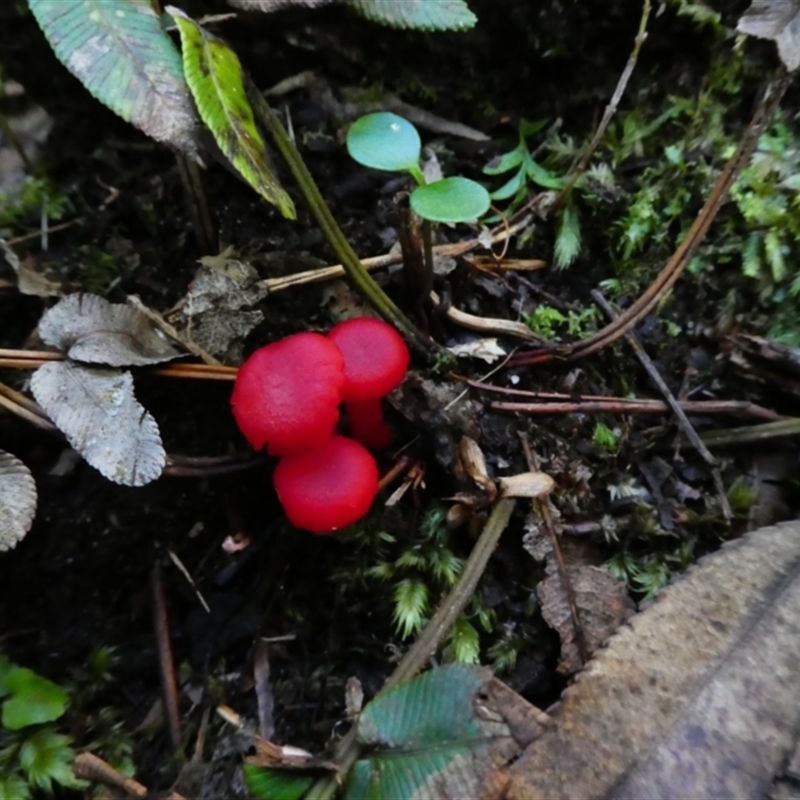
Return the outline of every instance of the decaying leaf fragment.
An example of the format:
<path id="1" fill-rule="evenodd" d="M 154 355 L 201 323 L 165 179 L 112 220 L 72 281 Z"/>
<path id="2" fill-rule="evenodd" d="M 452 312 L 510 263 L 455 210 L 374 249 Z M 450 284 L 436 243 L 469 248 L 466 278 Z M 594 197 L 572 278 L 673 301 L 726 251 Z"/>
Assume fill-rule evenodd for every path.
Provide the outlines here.
<path id="1" fill-rule="evenodd" d="M 737 25 L 737 30 L 742 33 L 775 41 L 781 59 L 788 70 L 792 71 L 800 67 L 800 2 L 796 0 L 753 0 L 750 7 L 740 19 Z"/>
<path id="2" fill-rule="evenodd" d="M 554 727 L 533 743 L 510 769 L 509 799 L 529 800 L 533 798 L 764 797 L 772 780 L 794 748 L 800 721 L 800 680 L 796 677 L 800 655 L 800 522 L 792 521 L 750 533 L 703 560 L 683 578 L 664 590 L 648 609 L 629 621 L 567 691 L 553 711 Z"/>
<path id="3" fill-rule="evenodd" d="M 624 583 L 615 578 L 605 568 L 587 565 L 567 568 L 567 574 L 573 592 L 587 651 L 592 654 L 615 632 L 634 610 Z M 583 667 L 567 596 L 559 573 L 555 570 L 537 585 L 536 590 L 545 622 L 558 632 L 561 642 L 561 653 L 557 671 L 565 675 L 571 675 Z"/>
<path id="4" fill-rule="evenodd" d="M 38 369 L 31 378 L 31 388 L 36 400 L 64 434 L 71 445 L 85 460 L 111 481 L 128 486 L 142 486 L 158 478 L 167 462 L 156 421 L 137 401 L 133 393 L 133 380 L 130 372 L 86 367 L 67 361 L 48 363 Z"/>
<path id="5" fill-rule="evenodd" d="M 129 306 L 110 303 L 101 297 L 84 293 L 77 293 L 68 296 L 44 314 L 39 324 L 39 334 L 44 342 L 61 350 L 70 358 L 77 361 L 114 366 L 142 366 L 159 363 L 176 358 L 182 355 L 152 325 L 149 319 L 139 311 Z"/>
<path id="6" fill-rule="evenodd" d="M 11 454 L 0 450 L 0 552 L 12 549 L 22 540 L 30 528 L 35 515 L 37 499 L 36 485 L 30 472 L 24 463 Z"/>

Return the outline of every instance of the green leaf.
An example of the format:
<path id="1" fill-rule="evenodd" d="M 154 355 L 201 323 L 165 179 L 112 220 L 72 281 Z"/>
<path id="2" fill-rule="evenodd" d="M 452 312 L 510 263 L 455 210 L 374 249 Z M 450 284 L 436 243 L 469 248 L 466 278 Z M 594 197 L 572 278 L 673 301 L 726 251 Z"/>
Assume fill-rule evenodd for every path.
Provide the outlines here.
<path id="1" fill-rule="evenodd" d="M 345 4 L 349 6 L 369 20 L 392 27 L 407 29 L 440 30 L 465 30 L 473 27 L 478 20 L 463 0 L 345 0 Z"/>
<path id="2" fill-rule="evenodd" d="M 294 204 L 270 168 L 266 148 L 256 125 L 251 107 L 246 95 L 242 66 L 236 54 L 224 43 L 210 34 L 175 7 L 166 7 L 175 20 L 182 40 L 184 72 L 201 117 L 222 151 L 245 181 L 267 201 L 277 206 L 285 218 L 294 219 L 296 215 Z"/>
<path id="3" fill-rule="evenodd" d="M 0 800 L 27 800 L 31 797 L 30 788 L 27 782 L 18 775 L 12 773 L 10 774 L 0 775 Z"/>
<path id="4" fill-rule="evenodd" d="M 345 791 L 348 800 L 359 798 L 407 798 L 431 795 L 431 780 L 445 771 L 455 759 L 476 758 L 490 739 L 475 716 L 475 699 L 492 673 L 485 669 L 463 664 L 455 664 L 433 670 L 407 683 L 381 693 L 364 709 L 359 722 L 359 741 L 373 750 L 370 755 L 356 763 L 350 773 Z"/>
<path id="5" fill-rule="evenodd" d="M 581 233 L 580 222 L 577 211 L 574 205 L 570 203 L 563 209 L 558 222 L 558 227 L 554 251 L 555 266 L 560 269 L 565 268 L 572 264 L 580 252 L 581 242 Z"/>
<path id="6" fill-rule="evenodd" d="M 11 696 L 2 705 L 2 725 L 9 730 L 17 730 L 32 725 L 53 721 L 62 716 L 66 708 L 68 698 L 66 693 L 57 685 L 28 669 L 16 667 L 7 675 L 5 684 Z"/>
<path id="7" fill-rule="evenodd" d="M 521 165 L 524 159 L 525 149 L 522 144 L 513 150 L 503 154 L 489 162 L 482 170 L 483 173 L 489 175 L 496 175 L 501 174 Z"/>
<path id="8" fill-rule="evenodd" d="M 395 623 L 403 638 L 407 638 L 412 633 L 421 628 L 428 605 L 428 590 L 425 584 L 411 579 L 404 579 L 399 582 L 395 588 L 393 597 L 395 605 L 394 618 Z"/>
<path id="9" fill-rule="evenodd" d="M 250 764 L 245 764 L 243 768 L 248 789 L 257 800 L 299 800 L 315 781 L 314 775 L 283 770 L 265 768 Z"/>
<path id="10" fill-rule="evenodd" d="M 199 124 L 184 76 L 180 55 L 171 39 L 162 28 L 149 0 L 68 0 L 28 0 L 29 7 L 58 58 L 83 84 L 95 98 L 154 139 L 170 144 L 193 158 L 197 157 Z"/>
<path id="11" fill-rule="evenodd" d="M 560 190 L 564 185 L 564 179 L 554 175 L 549 171 L 540 165 L 526 152 L 524 161 L 527 174 L 532 181 L 544 188 L 554 190 Z"/>
<path id="12" fill-rule="evenodd" d="M 418 132 L 414 125 L 398 115 L 388 112 L 379 112 L 366 115 L 356 120 L 347 132 L 347 148 L 350 155 L 355 161 L 370 168 L 388 171 L 407 171 L 412 173 L 418 182 L 423 183 L 419 166 L 421 142 Z"/>
<path id="13" fill-rule="evenodd" d="M 484 187 L 472 180 L 461 177 L 451 177 L 423 186 L 417 187 L 410 196 L 410 206 L 420 217 L 435 222 L 454 223 L 471 221 L 480 217 L 489 209 L 491 202 L 489 194 Z"/>
<path id="14" fill-rule="evenodd" d="M 471 623 L 462 615 L 456 622 L 450 635 L 449 642 L 452 646 L 455 661 L 467 664 L 478 664 L 480 653 L 480 640 L 479 633 Z"/>
<path id="15" fill-rule="evenodd" d="M 29 783 L 51 793 L 53 782 L 69 787 L 78 788 L 85 786 L 84 782 L 76 779 L 70 765 L 74 757 L 74 750 L 69 746 L 72 738 L 45 728 L 27 737 L 20 747 L 19 756 L 20 765 L 27 775 Z"/>
<path id="16" fill-rule="evenodd" d="M 6 656 L 0 653 L 0 699 L 11 693 L 11 690 L 8 686 L 8 679 L 12 672 L 18 668 L 10 662 Z"/>
<path id="17" fill-rule="evenodd" d="M 490 194 L 491 200 L 505 200 L 514 195 L 524 186 L 525 180 L 525 171 L 519 170 L 515 175 L 499 188 Z"/>

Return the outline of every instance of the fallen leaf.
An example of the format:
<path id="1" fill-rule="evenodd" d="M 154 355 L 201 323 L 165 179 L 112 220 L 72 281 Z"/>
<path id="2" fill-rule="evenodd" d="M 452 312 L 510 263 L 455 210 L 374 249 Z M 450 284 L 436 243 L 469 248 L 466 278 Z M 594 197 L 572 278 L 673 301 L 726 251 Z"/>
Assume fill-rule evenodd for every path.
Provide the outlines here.
<path id="1" fill-rule="evenodd" d="M 796 0 L 753 0 L 750 7 L 738 21 L 737 30 L 742 33 L 775 41 L 781 59 L 788 70 L 792 71 L 800 67 L 800 2 Z"/>
<path id="2" fill-rule="evenodd" d="M 36 370 L 31 379 L 31 389 L 37 401 L 66 437 L 70 444 L 91 465 L 112 482 L 129 486 L 142 486 L 158 478 L 167 462 L 156 420 L 137 401 L 133 392 L 133 379 L 129 372 L 81 366 L 68 361 L 48 363 Z"/>
<path id="3" fill-rule="evenodd" d="M 112 366 L 143 366 L 162 362 L 176 358 L 182 355 L 153 326 L 146 316 L 130 306 L 110 303 L 101 297 L 92 294 L 79 293 L 68 296 L 44 314 L 39 324 L 39 335 L 46 344 L 56 347 L 73 360 Z"/>
<path id="4" fill-rule="evenodd" d="M 36 485 L 31 473 L 22 461 L 7 452 L 0 450 L 0 551 L 7 551 L 14 548 L 26 535 L 32 524 L 35 515 L 37 499 Z"/>
<path id="5" fill-rule="evenodd" d="M 496 338 L 487 338 L 485 339 L 479 339 L 447 348 L 452 354 L 458 357 L 468 357 L 477 358 L 489 363 L 493 363 L 507 355 L 506 351 L 500 346 Z"/>
<path id="6" fill-rule="evenodd" d="M 612 576 L 607 570 L 600 567 L 585 566 L 567 567 L 567 574 L 570 581 L 587 649 L 590 654 L 596 651 L 620 626 L 634 610 L 634 605 L 628 595 L 626 585 Z M 566 593 L 559 572 L 554 572 L 537 584 L 536 590 L 545 622 L 558 633 L 561 641 L 561 653 L 557 669 L 560 674 L 568 675 L 577 672 L 582 666 L 575 630 Z"/>
<path id="7" fill-rule="evenodd" d="M 507 770 L 511 780 L 507 796 L 510 800 L 535 798 L 762 797 L 795 748 L 800 718 L 800 681 L 796 678 L 800 655 L 800 522 L 795 521 L 749 533 L 698 563 L 687 575 L 669 586 L 647 610 L 631 619 L 569 688 L 551 714 L 554 724 Z"/>
<path id="8" fill-rule="evenodd" d="M 0 248 L 3 252 L 6 262 L 11 266 L 17 277 L 17 286 L 21 294 L 44 297 L 60 296 L 62 293 L 60 284 L 50 280 L 36 271 L 31 263 L 32 259 L 27 259 L 22 263 L 5 240 L 0 239 Z"/>

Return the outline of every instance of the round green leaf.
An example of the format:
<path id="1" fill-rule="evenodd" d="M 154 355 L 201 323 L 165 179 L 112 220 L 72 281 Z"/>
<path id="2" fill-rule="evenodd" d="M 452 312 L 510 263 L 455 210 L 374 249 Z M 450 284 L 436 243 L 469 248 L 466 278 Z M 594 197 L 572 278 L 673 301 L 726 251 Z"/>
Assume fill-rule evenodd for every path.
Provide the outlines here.
<path id="1" fill-rule="evenodd" d="M 490 207 L 490 196 L 484 187 L 474 181 L 461 177 L 451 177 L 423 186 L 417 187 L 410 196 L 410 206 L 420 217 L 434 222 L 455 223 L 475 220 L 484 214 Z"/>
<path id="2" fill-rule="evenodd" d="M 421 141 L 415 126 L 398 115 L 387 112 L 380 112 L 362 116 L 350 128 L 347 135 L 347 149 L 352 158 L 364 166 L 387 171 L 409 171 L 416 176 L 419 172 L 418 164 L 421 151 Z"/>
<path id="3" fill-rule="evenodd" d="M 9 730 L 18 730 L 28 726 L 57 720 L 64 713 L 67 703 L 67 695 L 61 688 L 41 676 L 26 668 L 14 668 L 6 678 L 5 685 L 11 696 L 2 705 L 2 726 Z"/>

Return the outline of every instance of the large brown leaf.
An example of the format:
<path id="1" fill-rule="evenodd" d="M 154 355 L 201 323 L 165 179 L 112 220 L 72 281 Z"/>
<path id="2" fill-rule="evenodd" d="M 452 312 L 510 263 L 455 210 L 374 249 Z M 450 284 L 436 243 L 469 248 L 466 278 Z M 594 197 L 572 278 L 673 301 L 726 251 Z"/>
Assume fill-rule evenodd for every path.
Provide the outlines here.
<path id="1" fill-rule="evenodd" d="M 529 746 L 521 758 L 510 768 L 509 799 L 526 800 L 535 798 L 764 797 L 774 776 L 795 747 L 800 718 L 800 521 L 754 531 L 707 558 L 660 595 L 657 601 L 623 628 L 564 695 L 552 714 L 555 725 Z"/>

